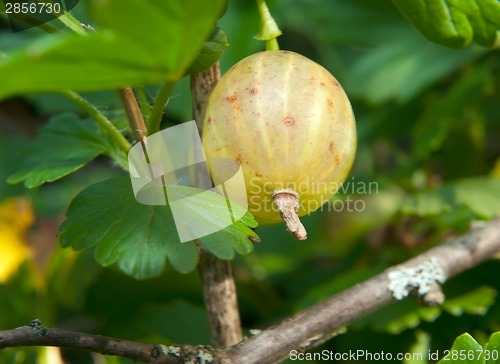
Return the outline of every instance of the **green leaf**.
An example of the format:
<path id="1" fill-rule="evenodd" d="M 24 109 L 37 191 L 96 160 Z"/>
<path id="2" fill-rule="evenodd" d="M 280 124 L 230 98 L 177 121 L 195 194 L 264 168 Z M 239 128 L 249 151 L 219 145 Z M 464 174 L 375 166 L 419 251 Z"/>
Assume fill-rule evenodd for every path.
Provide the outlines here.
<path id="1" fill-rule="evenodd" d="M 80 91 L 94 91 L 168 81 L 176 81 L 182 77 L 212 29 L 225 1 L 182 0 L 162 1 L 107 0 L 92 3 L 91 12 L 99 23 L 98 31 L 85 36 L 63 33 L 41 37 L 26 47 L 10 53 L 9 57 L 0 58 L 0 78 L 2 82 L 0 89 L 0 99 L 15 94 L 39 92 L 53 92 L 69 89 Z"/>
<path id="2" fill-rule="evenodd" d="M 446 93 L 435 98 L 426 109 L 417 122 L 413 132 L 413 139 L 414 149 L 417 155 L 421 158 L 427 157 L 429 153 L 440 149 L 441 145 L 445 142 L 450 131 L 457 128 L 464 127 L 465 122 L 471 122 L 463 117 L 464 111 L 464 104 L 472 105 L 475 100 L 480 99 L 484 96 L 484 91 L 487 80 L 492 78 L 492 69 L 488 65 L 475 68 L 458 79 Z"/>
<path id="3" fill-rule="evenodd" d="M 483 348 L 469 333 L 464 333 L 456 339 L 451 349 L 448 354 L 442 359 L 437 363 L 440 364 L 482 364 L 481 353 Z"/>
<path id="4" fill-rule="evenodd" d="M 372 329 L 379 332 L 385 332 L 396 335 L 406 330 L 418 327 L 423 321 L 428 322 L 433 322 L 440 317 L 442 310 L 438 307 L 424 307 L 415 300 L 403 300 L 390 305 L 379 310 L 374 314 L 370 315 L 366 318 L 361 320 L 353 325 L 358 329 L 366 327 L 367 325 Z"/>
<path id="5" fill-rule="evenodd" d="M 476 214 L 480 217 L 486 219 L 500 215 L 500 178 L 493 179 L 485 178 L 472 178 L 459 181 L 455 186 L 456 198 L 458 202 L 467 206 Z"/>
<path id="6" fill-rule="evenodd" d="M 256 233 L 239 221 L 227 228 L 210 235 L 200 238 L 201 243 L 213 254 L 218 258 L 228 260 L 233 259 L 236 252 L 242 255 L 246 255 L 252 252 L 254 247 L 252 241 L 260 241 Z"/>
<path id="7" fill-rule="evenodd" d="M 153 206 L 140 204 L 135 199 L 129 177 L 109 179 L 87 187 L 72 201 L 67 212 L 67 218 L 61 226 L 58 233 L 61 244 L 65 247 L 72 247 L 77 250 L 95 247 L 95 258 L 101 265 L 106 266 L 116 263 L 121 270 L 138 279 L 142 279 L 157 276 L 163 268 L 167 258 L 175 269 L 184 273 L 191 271 L 195 268 L 198 260 L 198 251 L 194 242 L 180 243 L 169 206 Z M 249 236 L 256 237 L 255 233 L 241 222 L 237 222 L 221 231 L 200 239 L 203 245 L 208 240 L 207 248 L 216 255 L 229 260 L 234 256 L 233 249 L 240 253 L 249 253 L 254 246 L 247 240 Z M 190 215 L 191 220 L 201 224 L 220 223 L 217 217 L 223 208 L 227 207 L 226 200 L 213 197 L 209 199 L 191 199 L 192 204 L 182 212 Z M 184 186 L 168 186 L 169 197 L 182 198 L 199 194 L 199 190 Z M 253 219 L 247 216 L 241 220 L 252 224 Z"/>
<path id="8" fill-rule="evenodd" d="M 449 363 L 454 364 L 500 364 L 500 358 L 499 352 L 500 348 L 500 332 L 496 332 L 491 335 L 488 342 L 482 347 L 470 334 L 466 333 L 459 336 L 455 341 L 452 348 L 446 351 L 448 354 L 437 363 L 440 364 L 445 364 Z"/>
<path id="9" fill-rule="evenodd" d="M 368 322 L 373 329 L 394 334 L 398 334 L 410 328 L 418 327 L 422 321 L 429 322 L 433 322 L 440 317 L 444 311 L 456 316 L 460 316 L 464 314 L 479 315 L 484 315 L 487 310 L 495 302 L 496 290 L 487 286 L 483 286 L 471 291 L 456 297 L 447 298 L 442 306 L 427 307 L 422 305 L 415 300 L 406 300 L 394 303 L 391 306 L 382 308 L 365 320 L 360 320 L 360 327 L 362 327 Z"/>
<path id="10" fill-rule="evenodd" d="M 490 336 L 489 342 L 485 344 L 484 349 L 484 354 L 483 356 L 485 364 L 500 364 L 500 332 L 496 332 Z"/>
<path id="11" fill-rule="evenodd" d="M 251 214 L 238 205 L 231 203 L 231 206 L 233 214 L 239 216 L 243 215 L 243 218 L 227 227 L 226 217 L 228 212 L 227 200 L 221 195 L 216 193 L 204 193 L 202 199 L 200 192 L 207 192 L 199 189 L 183 186 L 167 186 L 168 195 L 170 199 L 186 201 L 181 208 L 176 209 L 176 215 L 183 218 L 186 221 L 191 220 L 196 221 L 199 227 L 208 226 L 212 231 L 217 230 L 215 233 L 199 238 L 202 244 L 213 254 L 221 259 L 233 259 L 235 251 L 240 254 L 245 255 L 253 251 L 253 243 L 249 240 L 258 240 L 258 235 L 249 227 L 256 227 L 257 223 Z"/>
<path id="12" fill-rule="evenodd" d="M 402 202 L 401 211 L 407 214 L 415 214 L 421 216 L 430 216 L 439 214 L 463 206 L 468 208 L 479 217 L 485 219 L 492 218 L 500 214 L 500 179 L 496 178 L 476 177 L 457 181 L 433 190 L 420 193 L 409 197 Z"/>
<path id="13" fill-rule="evenodd" d="M 95 257 L 100 265 L 107 266 L 117 263 L 119 268 L 126 273 L 138 279 L 142 279 L 157 276 L 164 267 L 167 256 L 175 269 L 181 272 L 189 272 L 195 268 L 198 258 L 198 254 L 195 244 L 191 242 L 181 244 L 177 236 L 170 210 L 167 206 L 149 206 L 138 203 L 135 199 L 129 177 L 122 177 L 109 179 L 89 186 L 77 195 L 68 208 L 67 217 L 58 232 L 61 244 L 65 247 L 72 246 L 76 251 L 96 246 Z"/>
<path id="14" fill-rule="evenodd" d="M 395 5 L 405 17 L 409 21 L 425 36 L 430 40 L 448 47 L 457 48 L 463 48 L 467 46 L 473 41 L 485 47 L 492 47 L 497 44 L 500 26 L 500 2 L 493 0 L 446 0 L 442 1 L 428 0 L 392 0 Z"/>
<path id="15" fill-rule="evenodd" d="M 227 35 L 222 29 L 217 27 L 215 28 L 210 37 L 203 45 L 198 54 L 196 58 L 189 68 L 187 72 L 189 74 L 201 72 L 211 67 L 220 57 L 229 45 Z"/>
<path id="16" fill-rule="evenodd" d="M 406 214 L 413 214 L 421 216 L 430 216 L 437 215 L 444 212 L 451 211 L 456 204 L 454 192 L 452 186 L 443 186 L 438 189 L 422 192 L 407 198 L 402 202 L 401 211 Z"/>
<path id="17" fill-rule="evenodd" d="M 65 113 L 52 117 L 48 124 L 43 127 L 39 135 L 29 146 L 14 173 L 8 177 L 8 183 L 18 183 L 24 181 L 25 186 L 29 188 L 37 187 L 47 182 L 52 182 L 80 169 L 99 155 L 105 153 L 114 157 L 122 166 L 126 165 L 126 154 L 118 148 L 108 135 L 104 133 L 97 123 L 91 119 L 80 120 L 75 113 Z"/>
<path id="18" fill-rule="evenodd" d="M 458 53 L 456 51 L 437 46 L 422 39 L 416 34 L 402 30 L 402 34 L 397 38 L 379 45 L 363 53 L 350 64 L 344 84 L 350 96 L 361 97 L 373 103 L 380 103 L 392 99 L 404 102 L 409 101 L 426 87 L 455 71 L 464 64 L 480 56 L 485 50 L 479 47 L 473 47 Z"/>
<path id="19" fill-rule="evenodd" d="M 487 286 L 482 286 L 470 292 L 468 292 L 458 297 L 447 299 L 442 306 L 445 311 L 455 316 L 461 316 L 463 313 L 479 315 L 484 315 L 490 306 L 495 302 L 496 290 Z"/>

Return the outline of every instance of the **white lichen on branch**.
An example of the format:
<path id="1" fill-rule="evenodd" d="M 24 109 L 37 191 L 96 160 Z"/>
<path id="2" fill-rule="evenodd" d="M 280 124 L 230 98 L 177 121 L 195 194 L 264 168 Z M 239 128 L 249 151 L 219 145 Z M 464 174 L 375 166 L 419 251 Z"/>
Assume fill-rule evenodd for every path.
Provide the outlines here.
<path id="1" fill-rule="evenodd" d="M 393 270 L 388 273 L 389 282 L 388 289 L 391 291 L 394 298 L 400 300 L 414 292 L 421 296 L 424 296 L 430 292 L 436 290 L 436 286 L 445 282 L 446 278 L 445 274 L 434 257 L 429 260 L 422 263 L 414 267 L 409 268 L 405 267 L 399 269 Z"/>

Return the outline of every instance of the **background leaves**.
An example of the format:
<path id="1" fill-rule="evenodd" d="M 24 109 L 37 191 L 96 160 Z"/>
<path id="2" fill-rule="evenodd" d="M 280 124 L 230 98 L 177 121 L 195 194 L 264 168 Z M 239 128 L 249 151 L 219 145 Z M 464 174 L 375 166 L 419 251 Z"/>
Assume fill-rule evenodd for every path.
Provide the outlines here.
<path id="1" fill-rule="evenodd" d="M 447 0 L 443 1 L 421 0 L 393 0 L 393 2 L 406 18 L 411 22 L 429 39 L 437 43 L 454 48 L 464 48 L 474 41 L 485 47 L 492 47 L 498 44 L 498 40 L 500 25 L 500 5 L 497 1 L 485 0 L 463 0 L 455 1 Z"/>

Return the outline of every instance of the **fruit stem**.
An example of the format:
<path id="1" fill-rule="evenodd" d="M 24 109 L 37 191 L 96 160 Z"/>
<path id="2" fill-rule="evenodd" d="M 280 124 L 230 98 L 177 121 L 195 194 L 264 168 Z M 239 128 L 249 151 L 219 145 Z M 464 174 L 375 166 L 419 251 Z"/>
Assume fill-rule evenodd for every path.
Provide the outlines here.
<path id="1" fill-rule="evenodd" d="M 276 206 L 280 212 L 282 218 L 287 226 L 288 230 L 293 234 L 293 236 L 299 240 L 307 240 L 307 233 L 297 214 L 299 206 L 299 196 L 294 190 L 290 189 L 285 189 L 283 190 L 278 190 L 273 193 L 273 199 Z"/>
<path id="2" fill-rule="evenodd" d="M 266 42 L 266 50 L 279 50 L 279 46 L 276 38 L 282 34 L 282 33 L 271 14 L 264 0 L 256 0 L 261 19 L 261 26 L 259 35 L 255 38 L 262 40 Z"/>

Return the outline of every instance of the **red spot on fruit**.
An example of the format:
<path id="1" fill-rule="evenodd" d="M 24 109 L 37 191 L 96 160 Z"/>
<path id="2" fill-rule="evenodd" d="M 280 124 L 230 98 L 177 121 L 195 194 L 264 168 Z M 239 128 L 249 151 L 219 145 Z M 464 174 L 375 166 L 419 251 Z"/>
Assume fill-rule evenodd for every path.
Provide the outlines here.
<path id="1" fill-rule="evenodd" d="M 226 101 L 230 102 L 231 103 L 235 102 L 237 99 L 235 92 L 234 94 L 227 97 L 226 96 Z"/>
<path id="2" fill-rule="evenodd" d="M 325 83 L 324 82 L 320 82 L 320 85 L 324 87 L 325 85 Z"/>
<path id="3" fill-rule="evenodd" d="M 340 82 L 334 81 L 335 86 L 340 87 L 342 86 L 338 83 Z"/>
<path id="4" fill-rule="evenodd" d="M 258 94 L 258 89 L 254 88 L 252 88 L 247 91 L 252 95 L 254 95 Z"/>
<path id="5" fill-rule="evenodd" d="M 214 150 L 217 152 L 218 152 L 223 148 L 219 147 Z"/>
<path id="6" fill-rule="evenodd" d="M 332 141 L 329 145 L 329 149 L 332 153 L 334 148 L 334 144 Z"/>
<path id="7" fill-rule="evenodd" d="M 255 176 L 258 177 L 262 177 L 262 174 L 261 174 L 257 172 L 255 172 Z"/>
<path id="8" fill-rule="evenodd" d="M 211 116 L 209 116 L 207 120 L 208 124 L 211 124 L 212 122 L 213 121 Z"/>
<path id="9" fill-rule="evenodd" d="M 339 156 L 336 156 L 335 159 L 335 163 L 338 164 L 340 163 L 340 159 Z"/>
<path id="10" fill-rule="evenodd" d="M 331 99 L 330 98 L 327 102 L 329 106 L 333 106 L 333 100 Z"/>
<path id="11" fill-rule="evenodd" d="M 238 156 L 234 159 L 241 165 L 242 163 L 242 159 L 240 154 L 238 154 Z"/>
<path id="12" fill-rule="evenodd" d="M 284 121 L 282 121 L 285 126 L 290 127 L 294 126 L 296 124 L 295 120 L 293 116 L 289 114 L 287 114 L 283 120 Z"/>

